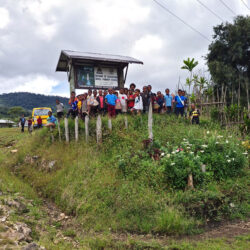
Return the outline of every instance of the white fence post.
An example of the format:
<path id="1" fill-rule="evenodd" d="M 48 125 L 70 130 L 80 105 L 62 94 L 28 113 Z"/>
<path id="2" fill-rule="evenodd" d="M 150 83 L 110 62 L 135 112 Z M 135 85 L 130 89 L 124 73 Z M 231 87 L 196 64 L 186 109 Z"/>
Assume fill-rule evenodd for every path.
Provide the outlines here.
<path id="1" fill-rule="evenodd" d="M 69 140 L 69 133 L 68 122 L 68 118 L 65 117 L 64 121 L 65 127 L 65 135 L 66 141 L 68 144 Z"/>
<path id="2" fill-rule="evenodd" d="M 79 131 L 78 129 L 79 125 L 78 127 L 79 123 L 78 124 L 79 120 L 78 116 L 76 116 L 75 119 L 75 139 L 77 143 L 78 141 L 79 135 Z"/>
<path id="3" fill-rule="evenodd" d="M 98 114 L 96 124 L 96 129 L 97 143 L 101 143 L 102 141 L 102 123 L 101 116 L 102 115 Z"/>
<path id="4" fill-rule="evenodd" d="M 153 140 L 153 133 L 152 129 L 153 121 L 153 113 L 152 106 L 152 102 L 150 102 L 148 117 L 148 127 L 149 139 Z"/>
<path id="5" fill-rule="evenodd" d="M 85 116 L 85 134 L 86 142 L 88 142 L 89 136 L 89 116 L 87 116 L 89 115 Z"/>
<path id="6" fill-rule="evenodd" d="M 50 130 L 52 142 L 54 142 L 53 128 L 50 126 Z"/>
<path id="7" fill-rule="evenodd" d="M 112 122 L 111 118 L 108 118 L 108 127 L 111 132 L 112 129 Z"/>
<path id="8" fill-rule="evenodd" d="M 125 115 L 124 118 L 125 124 L 125 128 L 128 129 L 128 122 L 127 115 Z"/>

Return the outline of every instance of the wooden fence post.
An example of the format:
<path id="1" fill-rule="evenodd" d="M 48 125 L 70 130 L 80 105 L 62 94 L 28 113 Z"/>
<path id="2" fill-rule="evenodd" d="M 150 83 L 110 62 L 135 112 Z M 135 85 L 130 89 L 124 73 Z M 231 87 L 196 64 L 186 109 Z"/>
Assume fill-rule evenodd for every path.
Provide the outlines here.
<path id="1" fill-rule="evenodd" d="M 112 129 L 112 122 L 111 118 L 108 118 L 108 127 L 111 132 Z"/>
<path id="2" fill-rule="evenodd" d="M 152 132 L 153 118 L 152 104 L 152 100 L 150 103 L 148 117 L 148 127 L 149 139 L 153 140 L 153 130 Z"/>
<path id="3" fill-rule="evenodd" d="M 128 129 L 128 122 L 127 115 L 124 116 L 125 124 L 125 128 Z"/>
<path id="4" fill-rule="evenodd" d="M 61 141 L 61 135 L 60 124 L 60 120 L 58 118 L 58 124 L 57 122 L 58 127 L 59 141 Z"/>
<path id="5" fill-rule="evenodd" d="M 54 141 L 53 128 L 50 126 L 50 129 L 52 144 Z"/>
<path id="6" fill-rule="evenodd" d="M 78 127 L 79 123 L 78 125 L 79 119 L 77 115 L 75 118 L 75 138 L 76 142 L 78 142 L 79 134 L 79 128 L 78 130 L 79 125 Z"/>
<path id="7" fill-rule="evenodd" d="M 102 123 L 101 116 L 102 115 L 98 114 L 96 124 L 96 129 L 97 143 L 102 143 Z"/>
<path id="8" fill-rule="evenodd" d="M 89 138 L 89 116 L 87 116 L 89 115 L 85 116 L 85 134 L 86 142 L 88 142 Z"/>
<path id="9" fill-rule="evenodd" d="M 68 144 L 69 140 L 69 133 L 68 122 L 68 118 L 65 117 L 64 121 L 65 125 L 65 135 L 66 141 Z"/>

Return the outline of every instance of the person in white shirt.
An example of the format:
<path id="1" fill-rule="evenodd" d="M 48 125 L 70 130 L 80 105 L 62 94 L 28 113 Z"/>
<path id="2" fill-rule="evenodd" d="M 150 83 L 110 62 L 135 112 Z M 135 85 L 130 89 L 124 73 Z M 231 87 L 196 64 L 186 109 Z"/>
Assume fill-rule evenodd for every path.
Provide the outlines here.
<path id="1" fill-rule="evenodd" d="M 128 95 L 124 94 L 124 90 L 122 87 L 119 92 L 119 96 L 118 96 L 121 102 L 122 109 L 122 113 L 126 113 L 127 111 L 127 96 Z"/>
<path id="2" fill-rule="evenodd" d="M 61 103 L 57 98 L 56 103 L 57 118 L 59 119 L 63 117 L 64 115 L 64 107 L 63 103 Z"/>
<path id="3" fill-rule="evenodd" d="M 135 92 L 135 98 L 134 107 L 131 109 L 132 113 L 135 112 L 138 114 L 142 114 L 141 113 L 143 109 L 143 105 L 142 98 L 140 94 L 140 90 L 138 89 L 136 89 Z"/>

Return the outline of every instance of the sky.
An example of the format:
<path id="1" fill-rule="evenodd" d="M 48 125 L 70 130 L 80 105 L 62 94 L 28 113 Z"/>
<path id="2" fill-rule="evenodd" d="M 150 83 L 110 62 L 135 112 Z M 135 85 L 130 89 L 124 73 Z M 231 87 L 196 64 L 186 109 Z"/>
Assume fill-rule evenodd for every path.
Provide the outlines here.
<path id="1" fill-rule="evenodd" d="M 225 22 L 232 22 L 236 15 L 250 15 L 250 10 L 241 2 L 244 1 L 250 8 L 250 0 L 156 0 L 201 33 L 201 35 L 191 29 L 151 0 L 0 0 L 0 93 L 23 91 L 52 95 L 69 96 L 69 87 L 66 72 L 54 72 L 62 49 L 113 54 L 130 56 L 143 61 L 144 65 L 130 64 L 126 84 L 133 82 L 140 88 L 146 84 L 151 84 L 154 90 L 163 90 L 167 88 L 174 92 L 179 81 L 184 86 L 185 80 L 188 75 L 187 71 L 181 69 L 184 59 L 195 58 L 199 63 L 195 71 L 208 75 L 204 56 L 208 53 L 208 47 L 212 40 L 213 27 L 222 23 L 221 19 Z M 200 2 L 213 11 L 219 18 L 207 10 Z"/>

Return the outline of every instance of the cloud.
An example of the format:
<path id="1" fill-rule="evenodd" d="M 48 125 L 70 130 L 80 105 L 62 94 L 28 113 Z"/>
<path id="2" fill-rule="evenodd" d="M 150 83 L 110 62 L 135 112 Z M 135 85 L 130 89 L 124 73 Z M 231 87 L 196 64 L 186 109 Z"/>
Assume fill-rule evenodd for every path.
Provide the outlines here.
<path id="1" fill-rule="evenodd" d="M 0 29 L 2 29 L 7 28 L 5 27 L 9 24 L 10 20 L 9 13 L 7 9 L 5 8 L 0 7 Z"/>
<path id="2" fill-rule="evenodd" d="M 16 1 L 0 0 L 0 92 L 8 92 L 22 90 L 51 94 L 60 93 L 64 94 L 69 90 L 66 73 L 54 72 L 61 49 L 66 49 L 104 53 L 127 55 L 143 60 L 144 65 L 130 65 L 127 79 L 127 83 L 134 82 L 140 87 L 149 82 L 156 89 L 163 90 L 167 87 L 174 90 L 180 76 L 183 84 L 188 73 L 181 69 L 183 59 L 195 57 L 199 62 L 198 68 L 206 68 L 203 56 L 206 55 L 209 43 L 181 22 L 158 6 L 153 1 L 137 0 L 83 0 L 79 1 L 65 0 L 20 0 Z M 176 1 L 159 0 L 170 10 L 211 39 L 213 32 L 212 27 L 222 22 L 195 1 L 186 0 Z M 232 21 L 231 13 L 215 0 L 207 1 L 203 0 L 206 4 L 225 20 Z M 246 7 L 237 0 L 232 0 L 230 6 L 237 14 L 248 14 Z"/>

